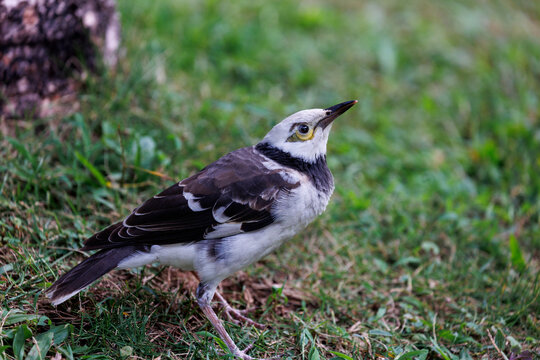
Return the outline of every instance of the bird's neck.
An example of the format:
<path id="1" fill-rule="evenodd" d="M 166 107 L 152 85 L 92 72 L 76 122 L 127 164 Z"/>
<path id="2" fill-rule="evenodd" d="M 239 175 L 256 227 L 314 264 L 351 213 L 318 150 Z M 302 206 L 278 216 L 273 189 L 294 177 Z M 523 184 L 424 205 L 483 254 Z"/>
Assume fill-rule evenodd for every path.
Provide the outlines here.
<path id="1" fill-rule="evenodd" d="M 266 142 L 261 142 L 255 146 L 255 149 L 268 158 L 282 165 L 296 170 L 307 175 L 310 179 L 315 187 L 320 191 L 329 192 L 333 191 L 333 177 L 327 165 L 326 159 L 326 155 L 320 155 L 313 161 L 307 161 L 301 158 L 291 156 L 291 154 L 277 148 Z"/>

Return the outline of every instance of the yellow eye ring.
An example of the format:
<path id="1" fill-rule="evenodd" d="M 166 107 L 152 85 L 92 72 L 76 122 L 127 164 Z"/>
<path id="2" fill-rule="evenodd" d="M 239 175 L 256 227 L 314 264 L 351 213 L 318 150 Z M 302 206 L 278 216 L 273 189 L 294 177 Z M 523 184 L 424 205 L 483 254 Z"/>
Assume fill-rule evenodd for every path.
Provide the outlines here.
<path id="1" fill-rule="evenodd" d="M 300 124 L 297 129 L 295 133 L 298 138 L 299 139 L 303 141 L 309 140 L 313 138 L 313 133 L 314 135 L 313 129 L 312 127 L 305 124 Z"/>

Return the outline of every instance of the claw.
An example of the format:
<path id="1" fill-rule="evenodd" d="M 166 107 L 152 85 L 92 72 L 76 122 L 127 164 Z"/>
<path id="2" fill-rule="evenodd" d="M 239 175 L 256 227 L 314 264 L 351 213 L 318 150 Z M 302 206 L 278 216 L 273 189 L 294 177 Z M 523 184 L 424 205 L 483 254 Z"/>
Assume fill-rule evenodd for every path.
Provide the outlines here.
<path id="1" fill-rule="evenodd" d="M 252 344 L 243 350 L 239 349 L 225 329 L 223 325 L 210 305 L 210 301 L 215 294 L 223 305 L 228 318 L 234 316 L 256 327 L 264 328 L 265 326 L 254 321 L 242 315 L 240 311 L 233 309 L 221 295 L 215 292 L 216 288 L 215 286 L 208 286 L 208 284 L 201 282 L 198 286 L 196 294 L 198 303 L 202 311 L 206 316 L 227 346 L 230 352 L 236 357 L 245 360 L 256 359 L 246 354 L 246 352 L 252 348 L 254 344 Z"/>
<path id="2" fill-rule="evenodd" d="M 228 320 L 240 326 L 244 323 L 251 325 L 261 330 L 267 328 L 267 326 L 263 324 L 257 322 L 243 315 L 253 309 L 238 310 L 234 308 L 216 291 L 215 295 L 223 308 L 223 309 Z"/>
<path id="3" fill-rule="evenodd" d="M 234 354 L 237 357 L 246 360 L 254 359 L 254 358 L 248 355 L 244 352 L 248 350 L 240 351 L 240 350 Z"/>
<path id="4" fill-rule="evenodd" d="M 247 354 L 248 350 L 249 351 L 253 348 L 255 343 L 253 343 L 248 346 L 242 350 L 241 350 L 237 348 L 235 350 L 231 351 L 235 358 L 245 359 L 249 359 L 258 360 L 254 358 Z M 226 355 L 221 350 L 220 348 L 217 352 L 223 355 Z M 268 360 L 266 359 L 258 359 L 260 360 Z"/>

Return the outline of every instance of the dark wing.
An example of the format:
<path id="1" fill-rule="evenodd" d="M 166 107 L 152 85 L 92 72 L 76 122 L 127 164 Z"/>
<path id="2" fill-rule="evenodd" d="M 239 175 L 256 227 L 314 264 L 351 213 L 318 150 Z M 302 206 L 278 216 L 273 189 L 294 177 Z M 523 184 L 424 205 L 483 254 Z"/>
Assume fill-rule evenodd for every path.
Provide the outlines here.
<path id="1" fill-rule="evenodd" d="M 256 230 L 271 224 L 274 220 L 271 211 L 271 207 L 281 192 L 287 192 L 299 186 L 299 183 L 291 183 L 285 180 L 276 169 L 269 169 L 262 164 L 268 160 L 251 147 L 237 150 L 226 155 L 200 172 L 174 185 L 145 202 L 123 221 L 112 225 L 86 240 L 82 250 L 110 248 L 131 245 L 139 245 L 144 246 L 194 242 L 210 238 L 219 238 Z"/>

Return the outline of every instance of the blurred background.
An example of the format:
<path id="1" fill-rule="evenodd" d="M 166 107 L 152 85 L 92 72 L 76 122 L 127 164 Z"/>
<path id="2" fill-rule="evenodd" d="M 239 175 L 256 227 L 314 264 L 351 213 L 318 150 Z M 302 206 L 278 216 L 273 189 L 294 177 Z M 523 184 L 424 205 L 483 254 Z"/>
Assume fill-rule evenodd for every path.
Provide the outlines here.
<path id="1" fill-rule="evenodd" d="M 75 300 L 54 310 L 39 293 L 83 255 L 73 254 L 87 236 L 128 214 L 138 203 L 168 185 L 191 174 L 230 151 L 257 143 L 273 125 L 296 110 L 325 107 L 358 98 L 359 104 L 336 121 L 328 146 L 328 163 L 335 177 L 336 191 L 326 212 L 316 223 L 272 255 L 226 282 L 222 292 L 238 307 L 257 307 L 251 315 L 273 326 L 265 331 L 226 325 L 240 347 L 256 342 L 251 356 L 269 357 L 281 354 L 292 359 L 532 359 L 539 350 L 540 160 L 540 3 L 532 1 L 277 1 L 121 1 L 117 2 L 122 28 L 121 56 L 117 68 L 88 78 L 78 99 L 81 109 L 73 115 L 11 124 L 0 141 L 0 297 L 5 327 L 0 326 L 0 358 L 17 359 L 43 341 L 49 356 L 98 358 L 227 359 L 214 349 L 219 345 L 188 290 L 194 281 L 187 275 L 164 268 L 116 273 Z"/>

